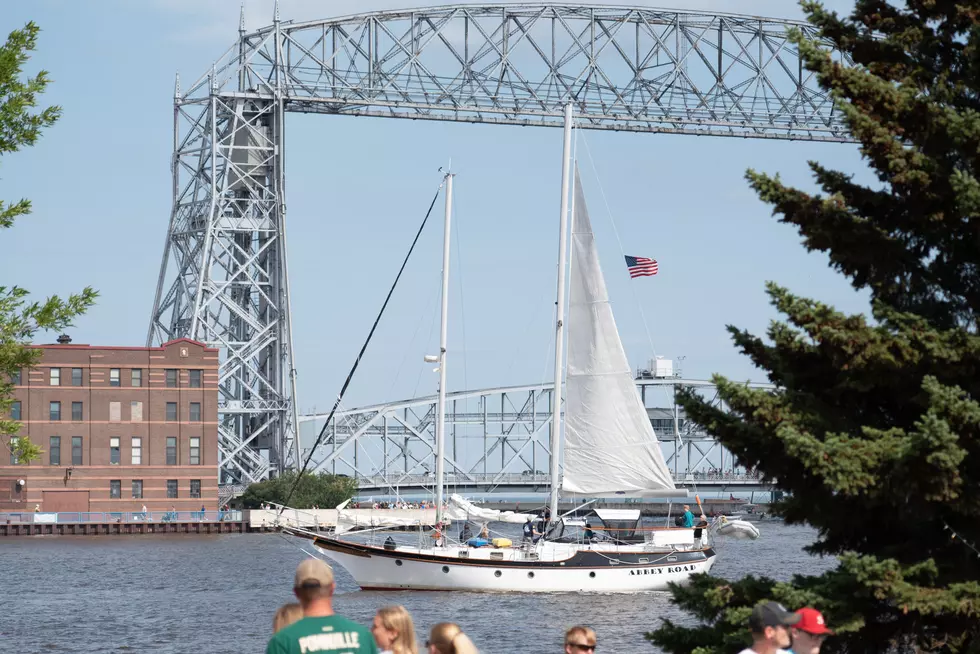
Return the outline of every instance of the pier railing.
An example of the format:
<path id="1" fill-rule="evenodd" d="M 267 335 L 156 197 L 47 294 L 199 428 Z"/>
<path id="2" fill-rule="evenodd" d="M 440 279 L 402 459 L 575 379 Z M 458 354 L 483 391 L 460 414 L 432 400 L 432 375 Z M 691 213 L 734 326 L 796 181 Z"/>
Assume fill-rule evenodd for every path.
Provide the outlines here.
<path id="1" fill-rule="evenodd" d="M 119 523 L 126 524 L 151 522 L 155 523 L 214 522 L 239 522 L 243 520 L 243 512 L 239 510 L 229 510 L 225 511 L 159 511 L 137 512 L 18 512 L 0 513 L 0 524 L 56 524 Z"/>

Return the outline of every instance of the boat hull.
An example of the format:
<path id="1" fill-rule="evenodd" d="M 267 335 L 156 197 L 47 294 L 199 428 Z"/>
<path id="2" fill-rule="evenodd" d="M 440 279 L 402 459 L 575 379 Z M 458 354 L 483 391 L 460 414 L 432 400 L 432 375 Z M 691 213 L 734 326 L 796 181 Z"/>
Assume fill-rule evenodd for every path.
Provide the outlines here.
<path id="1" fill-rule="evenodd" d="M 363 590 L 435 590 L 545 592 L 633 592 L 667 590 L 669 583 L 683 584 L 694 574 L 708 572 L 715 561 L 715 553 L 711 548 L 687 552 L 657 553 L 648 552 L 612 553 L 584 550 L 563 561 L 499 560 L 467 560 L 456 557 L 389 551 L 319 537 L 315 542 L 316 549 L 346 569 Z"/>

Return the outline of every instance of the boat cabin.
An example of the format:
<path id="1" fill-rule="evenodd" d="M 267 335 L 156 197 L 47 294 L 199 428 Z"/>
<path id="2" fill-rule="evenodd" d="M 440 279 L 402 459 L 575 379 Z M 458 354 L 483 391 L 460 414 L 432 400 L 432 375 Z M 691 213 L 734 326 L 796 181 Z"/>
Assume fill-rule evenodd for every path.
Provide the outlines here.
<path id="1" fill-rule="evenodd" d="M 636 509 L 595 509 L 594 512 L 601 522 L 604 533 L 610 538 L 622 542 L 631 542 L 644 539 L 642 533 L 638 533 L 640 522 L 640 511 Z"/>

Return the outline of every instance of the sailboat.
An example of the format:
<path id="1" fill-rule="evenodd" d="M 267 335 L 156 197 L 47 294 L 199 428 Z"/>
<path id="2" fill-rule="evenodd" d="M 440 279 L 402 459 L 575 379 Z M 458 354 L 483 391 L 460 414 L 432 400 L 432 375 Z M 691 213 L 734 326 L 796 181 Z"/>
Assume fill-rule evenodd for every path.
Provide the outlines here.
<path id="1" fill-rule="evenodd" d="M 571 164 L 571 106 L 566 107 L 559 249 L 558 302 L 556 326 L 556 389 L 553 406 L 551 515 L 558 516 L 558 499 L 608 497 L 625 498 L 686 496 L 686 491 L 676 489 L 636 386 L 612 313 L 581 183 L 575 169 L 572 211 L 568 211 Z M 705 537 L 695 542 L 693 528 L 640 528 L 640 510 L 596 509 L 601 537 L 587 539 L 567 534 L 561 517 L 552 521 L 542 538 L 512 545 L 507 541 L 483 548 L 437 542 L 424 546 L 402 546 L 390 539 L 382 546 L 290 528 L 285 530 L 312 541 L 315 549 L 345 567 L 362 589 L 402 589 L 546 592 L 576 591 L 629 592 L 667 589 L 669 583 L 684 583 L 692 574 L 708 572 L 717 556 Z M 442 455 L 444 440 L 448 274 L 452 175 L 447 176 L 439 366 L 440 378 L 436 431 L 436 490 L 437 524 L 444 524 Z M 570 250 L 567 325 L 564 318 L 566 248 Z M 560 396 L 563 367 L 565 380 L 564 429 L 562 434 Z M 468 506 L 456 501 L 451 518 L 467 517 Z M 568 332 L 567 364 L 563 366 L 563 337 Z M 572 216 L 570 249 L 566 243 L 569 212 Z M 559 469 L 561 446 L 565 445 L 563 475 Z"/>

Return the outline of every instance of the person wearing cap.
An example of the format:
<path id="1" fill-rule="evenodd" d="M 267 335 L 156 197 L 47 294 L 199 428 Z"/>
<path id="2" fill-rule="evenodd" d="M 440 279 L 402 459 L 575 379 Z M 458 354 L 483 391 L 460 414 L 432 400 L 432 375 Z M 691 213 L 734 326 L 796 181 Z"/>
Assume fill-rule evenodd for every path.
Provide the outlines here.
<path id="1" fill-rule="evenodd" d="M 368 629 L 346 618 L 334 614 L 332 601 L 335 585 L 332 569 L 323 560 L 312 558 L 301 562 L 297 568 L 294 580 L 294 592 L 303 610 L 303 618 L 279 631 L 270 639 L 265 654 L 304 654 L 308 652 L 328 651 L 337 654 L 377 654 L 377 647 L 374 638 Z"/>
<path id="2" fill-rule="evenodd" d="M 818 610 L 810 607 L 804 607 L 795 612 L 800 620 L 791 628 L 792 647 L 789 651 L 793 654 L 819 654 L 823 642 L 828 635 L 834 634 L 827 626 L 824 618 Z"/>
<path id="3" fill-rule="evenodd" d="M 751 647 L 743 650 L 739 654 L 786 654 L 787 649 L 790 645 L 790 636 L 789 627 L 797 624 L 800 620 L 800 616 L 790 612 L 779 603 L 770 601 L 760 604 L 753 608 L 749 621 L 749 626 L 753 642 Z"/>

